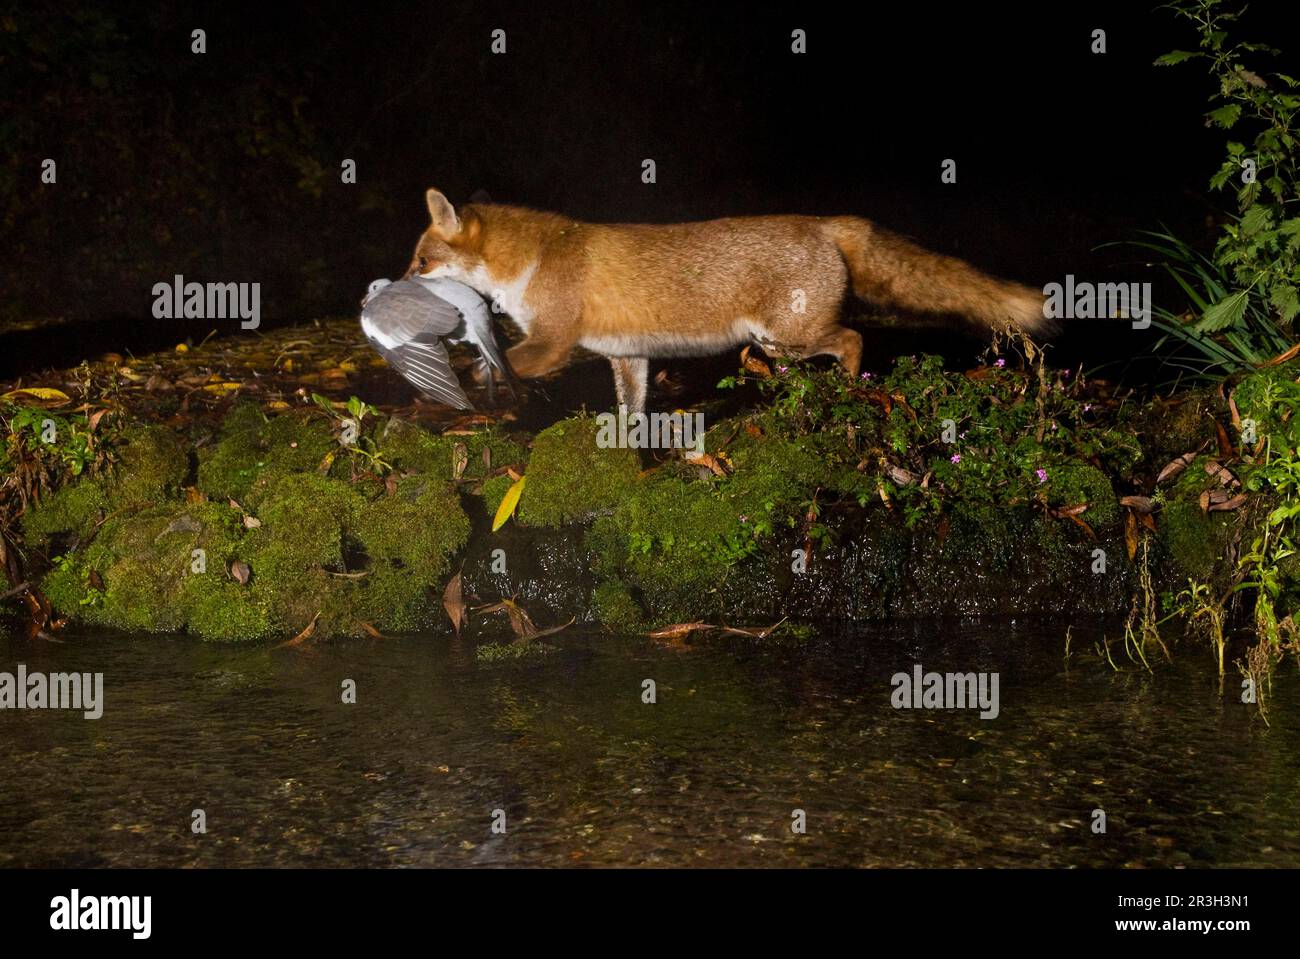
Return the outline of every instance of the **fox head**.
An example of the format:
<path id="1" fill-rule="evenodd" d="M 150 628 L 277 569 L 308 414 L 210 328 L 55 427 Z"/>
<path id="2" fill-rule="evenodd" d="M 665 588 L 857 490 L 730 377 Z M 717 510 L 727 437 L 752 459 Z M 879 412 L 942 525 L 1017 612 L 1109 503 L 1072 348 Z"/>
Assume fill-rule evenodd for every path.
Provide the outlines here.
<path id="1" fill-rule="evenodd" d="M 425 278 L 446 277 L 466 281 L 483 267 L 481 244 L 482 222 L 472 209 L 460 215 L 441 192 L 431 188 L 426 193 L 426 201 L 432 221 L 419 240 L 406 276 L 418 275 Z"/>

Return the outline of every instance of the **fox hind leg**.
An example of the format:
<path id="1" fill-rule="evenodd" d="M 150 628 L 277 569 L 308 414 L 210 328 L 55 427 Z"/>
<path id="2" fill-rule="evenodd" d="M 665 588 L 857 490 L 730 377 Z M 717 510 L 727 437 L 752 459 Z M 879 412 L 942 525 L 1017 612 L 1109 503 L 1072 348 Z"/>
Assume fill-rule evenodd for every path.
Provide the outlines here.
<path id="1" fill-rule="evenodd" d="M 613 372 L 618 403 L 626 407 L 630 413 L 640 413 L 645 411 L 645 407 L 648 383 L 648 357 L 627 358 L 623 357 L 611 357 L 610 361 Z"/>

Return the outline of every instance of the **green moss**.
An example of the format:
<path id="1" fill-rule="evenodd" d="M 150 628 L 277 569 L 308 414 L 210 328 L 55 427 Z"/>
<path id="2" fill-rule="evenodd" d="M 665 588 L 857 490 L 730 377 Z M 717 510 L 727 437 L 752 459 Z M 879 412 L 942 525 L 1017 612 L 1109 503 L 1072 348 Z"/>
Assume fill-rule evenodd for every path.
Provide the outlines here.
<path id="1" fill-rule="evenodd" d="M 47 496 L 40 504 L 26 512 L 23 518 L 23 528 L 26 539 L 34 543 L 44 543 L 54 534 L 72 532 L 84 538 L 93 530 L 94 524 L 109 511 L 108 498 L 99 482 L 84 480 L 73 485 L 64 487 L 51 496 Z"/>
<path id="2" fill-rule="evenodd" d="M 410 630 L 425 624 L 429 610 L 430 588 L 438 585 L 450 567 L 450 556 L 468 540 L 470 525 L 454 490 L 449 485 L 429 477 L 411 476 L 400 481 L 394 494 L 365 505 L 358 514 L 352 531 L 368 559 L 369 576 L 358 602 L 358 612 L 371 623 L 387 629 Z"/>
<path id="3" fill-rule="evenodd" d="M 316 471 L 329 454 L 339 448 L 330 426 L 323 418 L 306 414 L 285 414 L 269 420 L 249 414 L 244 406 L 238 415 L 232 414 L 224 425 L 222 438 L 213 446 L 200 452 L 198 474 L 198 487 L 213 499 L 234 499 L 246 506 L 256 505 L 262 495 L 281 477 L 295 473 Z"/>
<path id="4" fill-rule="evenodd" d="M 635 633 L 644 629 L 645 620 L 642 611 L 624 584 L 615 580 L 608 580 L 600 584 L 593 593 L 592 604 L 595 613 L 600 622 L 608 628 L 620 633 Z"/>
<path id="5" fill-rule="evenodd" d="M 556 647 L 535 641 L 530 642 L 503 644 L 486 644 L 478 646 L 475 651 L 476 659 L 482 664 L 499 664 L 525 662 L 541 660 L 557 651 Z"/>
<path id="6" fill-rule="evenodd" d="M 1172 485 L 1158 492 L 1156 498 L 1160 508 L 1157 518 L 1159 540 L 1170 558 L 1188 575 L 1202 580 L 1210 578 L 1222 559 L 1236 524 L 1235 515 L 1228 513 L 1206 513 L 1199 506 L 1201 492 L 1220 488 L 1220 482 L 1204 470 L 1209 457 L 1199 455 Z"/>
<path id="7" fill-rule="evenodd" d="M 177 494 L 190 472 L 189 448 L 171 431 L 161 426 L 151 426 L 129 433 L 119 451 L 114 477 L 107 489 L 116 509 L 161 502 Z"/>
<path id="8" fill-rule="evenodd" d="M 491 478 L 483 482 L 480 492 L 488 516 L 494 517 L 507 492 L 515 481 L 506 474 Z"/>
<path id="9" fill-rule="evenodd" d="M 402 470 L 420 472 L 447 481 L 453 477 L 453 455 L 457 445 L 465 447 L 466 463 L 460 478 L 468 480 L 482 479 L 490 470 L 503 466 L 523 463 L 528 457 L 527 449 L 510 436 L 489 429 L 466 435 L 443 436 L 431 434 L 414 424 L 394 417 L 389 419 L 380 433 L 378 441 L 381 454 L 386 460 Z M 488 452 L 486 461 L 484 457 L 485 448 Z"/>
<path id="10" fill-rule="evenodd" d="M 559 526 L 569 522 L 581 521 L 614 507 L 627 495 L 636 482 L 641 467 L 635 450 L 597 447 L 597 422 L 588 416 L 559 421 L 536 436 L 528 466 L 526 487 L 521 498 L 517 515 L 520 523 L 535 526 Z"/>
<path id="11" fill-rule="evenodd" d="M 1120 507 L 1109 479 L 1102 471 L 1087 463 L 1074 462 L 1059 465 L 1050 469 L 1046 490 L 1049 504 L 1058 507 L 1064 507 L 1087 503 L 1089 508 L 1080 517 L 1095 529 L 1109 528 L 1120 521 Z"/>

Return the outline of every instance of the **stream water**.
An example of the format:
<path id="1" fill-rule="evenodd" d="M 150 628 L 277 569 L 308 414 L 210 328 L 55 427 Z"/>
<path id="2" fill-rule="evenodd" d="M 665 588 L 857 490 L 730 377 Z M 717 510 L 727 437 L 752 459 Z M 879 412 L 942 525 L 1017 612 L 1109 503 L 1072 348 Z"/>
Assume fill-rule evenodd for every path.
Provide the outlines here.
<path id="1" fill-rule="evenodd" d="M 452 866 L 491 865 L 914 866 L 1300 866 L 1300 681 L 1292 659 L 1278 670 L 1266 724 L 1240 700 L 1240 676 L 1231 672 L 1221 697 L 1208 650 L 1187 642 L 1147 673 L 1115 651 L 1118 673 L 1093 655 L 1103 627 L 1073 627 L 1067 669 L 1063 623 L 912 623 L 806 642 L 721 638 L 679 651 L 643 638 L 569 631 L 551 639 L 557 651 L 534 660 L 485 664 L 469 644 L 434 635 L 329 643 L 294 649 L 226 647 L 172 637 L 65 635 L 61 644 L 0 633 L 0 672 L 101 672 L 104 686 L 102 719 L 71 710 L 0 710 L 0 866 Z M 999 673 L 999 716 L 982 720 L 977 710 L 894 709 L 890 677 L 919 663 L 926 669 Z M 203 809 L 207 833 L 191 831 L 195 809 Z M 642 702 L 645 679 L 654 679 L 656 703 Z M 793 832 L 794 810 L 804 810 L 806 833 Z M 355 682 L 356 704 L 342 702 L 346 680 Z M 1105 833 L 1094 832 L 1095 808 L 1106 814 Z"/>

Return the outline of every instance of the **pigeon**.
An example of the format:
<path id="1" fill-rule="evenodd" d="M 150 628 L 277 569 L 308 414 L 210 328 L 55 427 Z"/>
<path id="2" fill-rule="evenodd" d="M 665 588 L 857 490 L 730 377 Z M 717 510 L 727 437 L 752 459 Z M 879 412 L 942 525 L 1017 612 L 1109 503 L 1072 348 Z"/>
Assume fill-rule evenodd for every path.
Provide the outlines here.
<path id="1" fill-rule="evenodd" d="M 495 342 L 489 310 L 478 293 L 467 285 L 445 278 L 429 279 L 414 277 L 393 282 L 383 278 L 372 282 L 361 306 L 361 325 L 365 336 L 392 367 L 425 395 L 462 411 L 473 408 L 452 370 L 444 340 L 451 343 L 470 342 L 476 347 L 482 359 L 490 399 L 494 393 L 493 370 L 499 371 L 517 394 L 518 382 Z"/>

